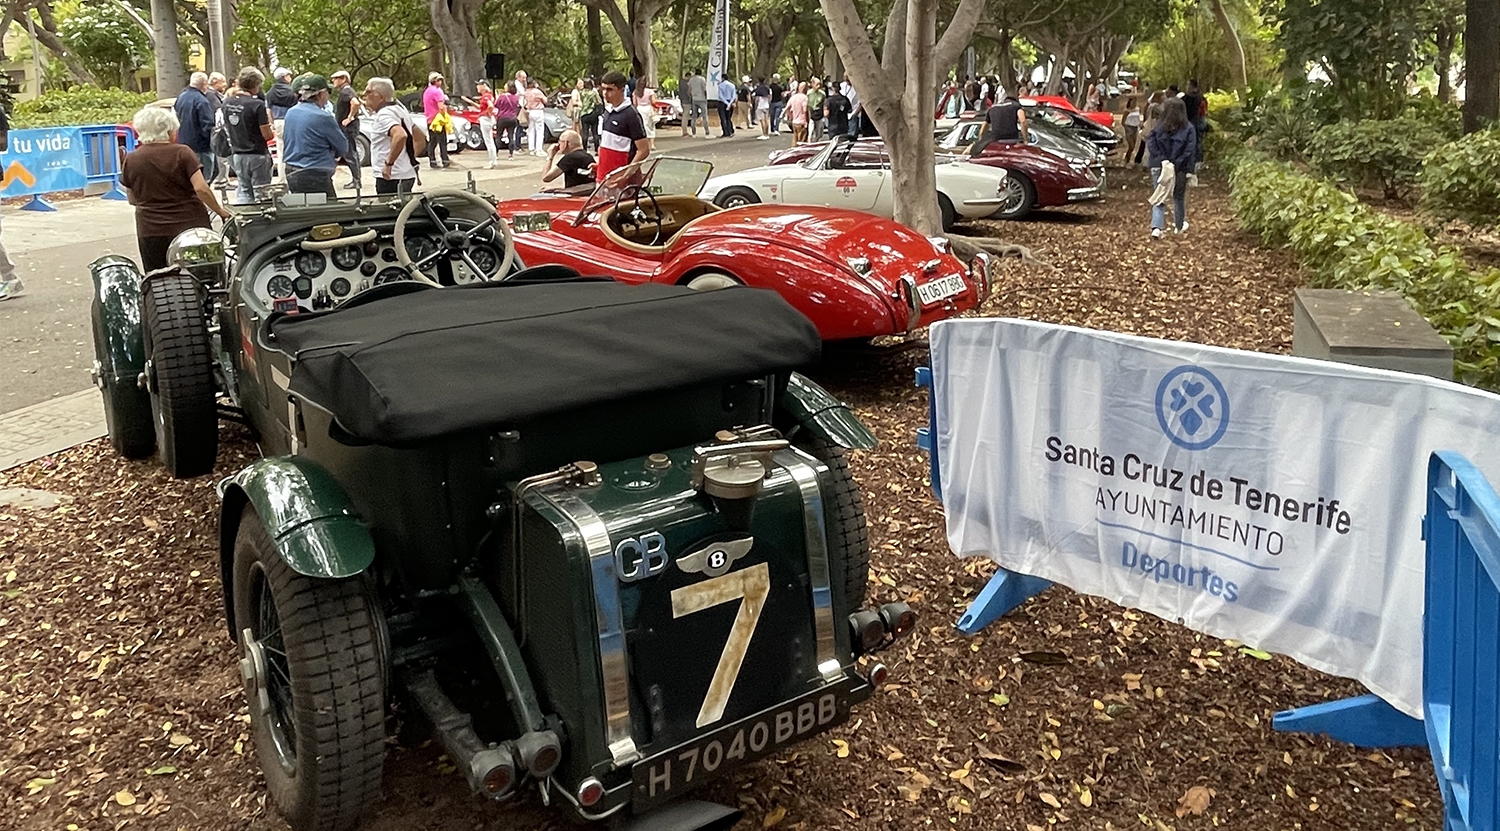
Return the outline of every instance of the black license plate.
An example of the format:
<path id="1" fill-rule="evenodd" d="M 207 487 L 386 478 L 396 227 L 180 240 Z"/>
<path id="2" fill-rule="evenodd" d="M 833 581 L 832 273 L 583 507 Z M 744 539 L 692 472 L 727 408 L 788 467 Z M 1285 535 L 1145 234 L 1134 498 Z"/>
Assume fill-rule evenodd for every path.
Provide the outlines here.
<path id="1" fill-rule="evenodd" d="M 846 678 L 635 763 L 632 770 L 634 790 L 633 807 L 640 810 L 677 796 L 727 772 L 776 752 L 846 721 L 849 716 L 851 703 L 850 690 L 855 679 Z"/>

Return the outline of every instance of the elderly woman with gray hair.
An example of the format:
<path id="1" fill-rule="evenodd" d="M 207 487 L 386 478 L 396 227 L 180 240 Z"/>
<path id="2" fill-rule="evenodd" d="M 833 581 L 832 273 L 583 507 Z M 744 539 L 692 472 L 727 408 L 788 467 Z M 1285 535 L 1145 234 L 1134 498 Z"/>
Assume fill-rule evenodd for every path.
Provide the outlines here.
<path id="1" fill-rule="evenodd" d="M 167 266 L 166 252 L 173 238 L 187 228 L 210 227 L 209 210 L 226 219 L 232 216 L 218 201 L 205 180 L 201 163 L 190 147 L 175 143 L 179 122 L 172 110 L 147 106 L 137 113 L 132 122 L 139 144 L 125 159 L 120 180 L 136 210 L 136 233 L 144 271 L 149 272 Z"/>

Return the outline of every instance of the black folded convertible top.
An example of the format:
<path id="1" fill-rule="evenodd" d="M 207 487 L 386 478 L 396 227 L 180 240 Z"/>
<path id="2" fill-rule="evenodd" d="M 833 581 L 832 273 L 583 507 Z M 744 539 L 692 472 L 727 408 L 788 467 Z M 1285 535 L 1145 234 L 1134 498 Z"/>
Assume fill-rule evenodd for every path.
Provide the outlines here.
<path id="1" fill-rule="evenodd" d="M 747 379 L 798 367 L 817 359 L 821 341 L 812 323 L 772 291 L 744 288 L 702 291 L 652 284 L 629 286 L 608 281 L 518 285 L 502 283 L 416 292 L 322 314 L 273 318 L 268 328 L 272 346 L 295 357 L 290 391 L 333 414 L 339 426 L 357 438 L 380 443 L 410 443 L 480 427 L 509 424 L 585 406 L 704 383 Z"/>

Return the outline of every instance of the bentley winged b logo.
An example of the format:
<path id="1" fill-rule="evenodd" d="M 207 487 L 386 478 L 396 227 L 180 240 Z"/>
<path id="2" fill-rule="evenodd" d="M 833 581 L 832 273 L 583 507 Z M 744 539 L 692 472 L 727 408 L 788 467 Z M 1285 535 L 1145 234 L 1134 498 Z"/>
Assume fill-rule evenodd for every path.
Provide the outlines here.
<path id="1" fill-rule="evenodd" d="M 747 536 L 742 538 L 714 541 L 678 559 L 676 564 L 683 572 L 699 572 L 711 577 L 716 577 L 727 573 L 735 562 L 749 553 L 754 543 L 754 537 Z"/>

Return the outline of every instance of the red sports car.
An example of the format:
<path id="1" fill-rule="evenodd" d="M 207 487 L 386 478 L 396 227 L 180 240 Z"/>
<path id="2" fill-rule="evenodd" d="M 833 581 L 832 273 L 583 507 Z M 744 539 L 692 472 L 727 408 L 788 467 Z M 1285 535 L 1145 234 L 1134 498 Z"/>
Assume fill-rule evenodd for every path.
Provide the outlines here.
<path id="1" fill-rule="evenodd" d="M 1008 174 L 1001 197 L 1004 201 L 991 218 L 1017 220 L 1024 218 L 1037 207 L 1056 207 L 1100 199 L 1104 196 L 1105 175 L 1103 165 L 1071 161 L 1052 152 L 1024 144 L 990 143 L 979 157 L 970 158 L 969 162 L 1004 169 Z M 826 143 L 796 145 L 770 154 L 770 165 L 795 163 L 817 155 Z M 850 151 L 849 157 L 853 162 L 865 158 L 878 165 L 884 157 L 882 139 L 861 139 Z M 960 149 L 939 147 L 938 153 L 959 153 Z"/>
<path id="2" fill-rule="evenodd" d="M 1028 106 L 1035 104 L 1041 104 L 1076 113 L 1101 125 L 1112 129 L 1114 125 L 1114 115 L 1106 111 L 1093 111 L 1085 112 L 1080 110 L 1067 98 L 1062 96 L 1040 95 L 1020 99 L 1022 104 Z"/>
<path id="3" fill-rule="evenodd" d="M 724 210 L 696 196 L 713 169 L 710 163 L 676 158 L 655 158 L 619 169 L 590 192 L 546 193 L 499 203 L 496 212 L 514 228 L 516 253 L 527 266 L 554 264 L 568 266 L 586 275 L 603 273 L 626 283 L 656 282 L 710 289 L 739 285 L 774 289 L 816 325 L 824 341 L 849 341 L 904 334 L 974 307 L 990 293 L 990 258 L 980 255 L 967 265 L 949 253 L 946 239 L 925 237 L 897 223 L 847 209 L 756 205 Z"/>

